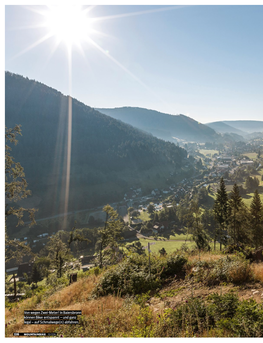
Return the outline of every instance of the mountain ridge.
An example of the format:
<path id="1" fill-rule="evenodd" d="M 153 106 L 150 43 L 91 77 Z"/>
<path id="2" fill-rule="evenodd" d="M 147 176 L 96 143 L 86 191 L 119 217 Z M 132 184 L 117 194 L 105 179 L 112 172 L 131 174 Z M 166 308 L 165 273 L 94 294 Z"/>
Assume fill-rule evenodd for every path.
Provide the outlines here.
<path id="1" fill-rule="evenodd" d="M 133 126 L 144 130 L 154 135 L 159 138 L 164 139 L 168 141 L 175 142 L 178 140 L 193 141 L 200 142 L 213 141 L 218 138 L 216 132 L 212 129 L 183 114 L 174 115 L 137 107 L 120 107 L 111 109 L 107 108 L 96 108 L 97 110 L 114 118 L 120 120 Z"/>
<path id="2" fill-rule="evenodd" d="M 126 190 L 133 186 L 145 188 L 145 192 L 158 183 L 164 185 L 167 178 L 171 171 L 179 170 L 183 159 L 187 157 L 186 151 L 172 143 L 166 142 L 143 132 L 129 125 L 103 114 L 75 99 L 72 99 L 72 136 L 69 210 L 76 210 L 105 204 L 111 201 L 122 200 Z M 12 73 L 6 72 L 5 87 L 5 95 L 6 127 L 12 127 L 18 124 L 22 124 L 22 137 L 19 137 L 17 146 L 13 147 L 12 156 L 24 167 L 26 178 L 33 195 L 41 199 L 39 206 L 43 212 L 36 215 L 46 216 L 63 213 L 60 200 L 65 196 L 66 164 L 68 137 L 68 106 L 69 96 L 65 96 L 60 92 L 37 81 Z"/>
<path id="3" fill-rule="evenodd" d="M 220 133 L 235 133 L 243 136 L 244 137 L 249 134 L 257 132 L 263 132 L 263 121 L 253 120 L 229 120 L 225 121 L 219 121 L 208 123 L 206 125 L 212 128 Z"/>

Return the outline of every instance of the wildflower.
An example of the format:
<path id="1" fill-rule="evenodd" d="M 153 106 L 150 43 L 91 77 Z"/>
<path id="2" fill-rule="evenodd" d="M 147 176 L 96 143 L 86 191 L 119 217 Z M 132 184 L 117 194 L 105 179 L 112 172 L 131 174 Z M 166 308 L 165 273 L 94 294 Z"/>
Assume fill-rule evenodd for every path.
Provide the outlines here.
<path id="1" fill-rule="evenodd" d="M 63 337 L 63 335 L 60 335 L 60 337 Z"/>
<path id="2" fill-rule="evenodd" d="M 187 299 L 185 302 L 188 303 Z"/>
<path id="3" fill-rule="evenodd" d="M 5 327 L 7 327 L 7 323 L 6 322 Z"/>

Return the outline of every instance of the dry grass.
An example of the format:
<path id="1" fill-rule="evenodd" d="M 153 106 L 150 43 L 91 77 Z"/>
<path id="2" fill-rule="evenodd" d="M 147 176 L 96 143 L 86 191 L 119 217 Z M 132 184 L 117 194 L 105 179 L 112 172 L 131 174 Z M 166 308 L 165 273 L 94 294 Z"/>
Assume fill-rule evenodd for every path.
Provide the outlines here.
<path id="1" fill-rule="evenodd" d="M 113 337 L 133 337 L 139 328 L 143 332 L 145 324 L 145 312 L 138 305 L 131 303 L 120 297 L 111 295 L 94 299 L 90 297 L 92 291 L 100 276 L 90 275 L 89 277 L 85 277 L 48 297 L 43 297 L 42 300 L 36 296 L 29 299 L 24 300 L 11 310 L 6 309 L 6 323 L 8 323 L 6 330 L 6 337 L 13 337 L 13 332 L 55 332 L 57 329 L 59 335 L 75 337 L 79 337 L 82 335 L 85 337 L 108 337 L 113 335 Z M 83 315 L 83 321 L 80 326 L 68 325 L 24 325 L 24 310 L 31 310 L 29 309 L 42 310 L 81 310 Z M 253 272 L 255 280 L 263 283 L 263 263 L 253 264 L 249 266 Z M 222 254 L 201 253 L 200 260 L 209 262 L 216 261 L 222 257 Z M 158 317 L 163 312 L 150 309 L 149 319 L 155 329 Z M 214 329 L 205 331 L 204 327 L 203 337 L 213 337 L 222 334 Z M 240 278 L 243 275 L 241 270 L 234 270 L 232 276 Z M 200 259 L 198 255 L 188 257 L 191 264 Z M 208 294 L 206 288 L 203 293 Z M 185 338 L 189 333 L 185 332 Z M 250 290 L 246 291 L 250 294 Z"/>
<path id="2" fill-rule="evenodd" d="M 255 281 L 259 281 L 259 282 L 263 283 L 263 263 L 254 264 L 253 262 L 252 267 L 252 268 L 254 275 Z"/>
<path id="3" fill-rule="evenodd" d="M 204 252 L 200 254 L 200 261 L 210 262 L 218 260 L 224 256 L 221 254 L 212 254 L 208 252 Z M 198 254 L 196 255 L 191 255 L 187 257 L 189 262 L 192 263 L 199 261 L 199 256 Z"/>
<path id="4" fill-rule="evenodd" d="M 253 272 L 251 267 L 248 261 L 247 262 L 239 261 L 235 263 L 228 269 L 228 277 L 230 281 L 236 284 L 241 284 L 247 281 L 249 281 L 253 280 Z"/>
<path id="5" fill-rule="evenodd" d="M 55 310 L 81 310 L 83 315 L 90 317 L 95 320 L 99 323 L 101 319 L 113 314 L 116 316 L 123 303 L 123 299 L 119 297 L 108 296 L 101 298 L 87 301 L 84 303 L 73 303 L 70 305 L 57 308 Z M 8 329 L 8 336 L 11 336 L 15 332 L 53 332 L 59 325 L 24 325 L 23 316 L 20 316 L 16 323 L 13 323 Z M 124 318 L 127 315 L 123 315 Z"/>
<path id="6" fill-rule="evenodd" d="M 60 291 L 56 293 L 49 297 L 48 301 L 46 301 L 44 305 L 44 309 L 51 309 L 55 308 L 68 306 L 78 302 L 82 303 L 83 302 L 87 301 L 92 291 L 94 286 L 98 280 L 99 276 L 92 275 L 87 278 L 84 278 L 64 288 Z"/>
<path id="7" fill-rule="evenodd" d="M 5 314 L 6 324 L 7 322 L 6 336 L 12 336 L 14 332 L 53 332 L 57 325 L 24 325 L 24 310 L 82 310 L 83 315 L 94 315 L 94 313 L 98 312 L 98 307 L 108 311 L 114 310 L 120 307 L 123 300 L 120 298 L 110 296 L 96 300 L 88 300 L 93 288 L 99 277 L 92 275 L 87 278 L 84 278 L 57 292 L 46 299 L 37 303 L 37 296 L 29 299 L 26 299 L 11 310 L 6 309 Z"/>

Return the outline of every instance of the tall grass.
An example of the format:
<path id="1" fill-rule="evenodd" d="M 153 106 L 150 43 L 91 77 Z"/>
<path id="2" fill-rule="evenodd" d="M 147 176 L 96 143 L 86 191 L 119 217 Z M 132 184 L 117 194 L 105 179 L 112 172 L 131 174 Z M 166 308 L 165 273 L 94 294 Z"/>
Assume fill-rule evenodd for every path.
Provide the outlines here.
<path id="1" fill-rule="evenodd" d="M 263 285 L 263 263 L 255 264 L 253 262 L 251 269 L 252 267 L 253 274 L 254 272 L 254 277 L 255 281 L 258 281 L 262 283 Z"/>

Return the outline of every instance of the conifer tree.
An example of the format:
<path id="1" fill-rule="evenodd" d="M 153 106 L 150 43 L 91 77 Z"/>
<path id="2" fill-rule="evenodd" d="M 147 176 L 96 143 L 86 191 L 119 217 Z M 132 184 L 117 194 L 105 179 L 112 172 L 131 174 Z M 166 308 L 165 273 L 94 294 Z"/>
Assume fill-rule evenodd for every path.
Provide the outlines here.
<path id="1" fill-rule="evenodd" d="M 239 214 L 241 209 L 244 205 L 242 198 L 239 192 L 239 188 L 236 183 L 235 183 L 232 190 L 230 194 L 229 205 L 229 232 L 234 242 L 235 245 L 239 242 L 241 226 L 242 226 L 242 219 Z"/>
<path id="2" fill-rule="evenodd" d="M 37 283 L 43 279 L 41 275 L 41 273 L 38 265 L 37 264 L 33 264 L 32 273 L 30 280 L 32 282 L 36 283 L 37 286 Z"/>
<path id="3" fill-rule="evenodd" d="M 253 242 L 256 248 L 261 245 L 263 245 L 263 206 L 259 195 L 258 190 L 255 190 L 253 198 L 250 207 L 251 224 L 253 237 Z"/>
<path id="4" fill-rule="evenodd" d="M 216 197 L 213 209 L 216 221 L 219 223 L 219 232 L 218 234 L 220 242 L 220 251 L 222 250 L 222 246 L 223 234 L 224 230 L 226 230 L 228 221 L 228 210 L 229 206 L 228 201 L 228 197 L 223 177 L 222 177 L 220 181 L 220 186 L 218 190 L 217 191 Z"/>

